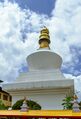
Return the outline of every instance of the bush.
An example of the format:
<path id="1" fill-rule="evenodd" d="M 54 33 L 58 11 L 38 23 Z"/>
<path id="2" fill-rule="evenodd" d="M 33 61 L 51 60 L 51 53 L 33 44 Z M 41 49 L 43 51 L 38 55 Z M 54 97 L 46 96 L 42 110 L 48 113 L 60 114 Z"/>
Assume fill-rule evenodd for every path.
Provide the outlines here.
<path id="1" fill-rule="evenodd" d="M 26 100 L 28 106 L 30 110 L 41 110 L 41 106 L 37 103 L 31 100 Z M 13 110 L 18 110 L 16 109 L 20 110 L 24 100 L 22 99 L 20 100 L 18 100 L 12 107 Z"/>
<path id="2" fill-rule="evenodd" d="M 67 98 L 66 96 L 64 100 L 63 98 L 63 104 L 62 102 L 63 108 L 64 109 L 66 109 L 71 110 L 73 105 L 72 103 L 73 99 L 73 97 L 68 96 Z"/>
<path id="3" fill-rule="evenodd" d="M 79 108 L 81 111 L 81 100 L 79 103 Z"/>
<path id="4" fill-rule="evenodd" d="M 5 104 L 1 101 L 3 100 L 0 100 L 0 110 L 4 110 L 8 109 L 8 107 L 4 105 Z"/>

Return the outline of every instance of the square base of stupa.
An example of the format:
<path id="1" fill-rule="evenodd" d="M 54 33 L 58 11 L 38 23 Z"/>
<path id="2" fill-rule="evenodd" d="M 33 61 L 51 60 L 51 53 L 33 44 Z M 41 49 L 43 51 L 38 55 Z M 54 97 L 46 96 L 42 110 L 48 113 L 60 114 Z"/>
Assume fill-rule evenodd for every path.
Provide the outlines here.
<path id="1" fill-rule="evenodd" d="M 7 84 L 3 85 L 4 90 L 7 90 L 12 96 L 13 101 L 12 99 L 13 105 L 17 100 L 22 99 L 25 97 L 28 99 L 30 99 L 37 102 L 37 103 L 41 105 L 42 109 L 50 109 L 48 110 L 55 109 L 63 109 L 62 102 L 62 101 L 66 96 L 66 95 L 68 96 L 73 95 L 74 87 L 73 88 L 74 84 L 74 81 L 71 79 L 68 79 L 64 80 L 56 80 L 44 81 L 24 82 L 17 83 L 17 82 L 9 84 Z"/>

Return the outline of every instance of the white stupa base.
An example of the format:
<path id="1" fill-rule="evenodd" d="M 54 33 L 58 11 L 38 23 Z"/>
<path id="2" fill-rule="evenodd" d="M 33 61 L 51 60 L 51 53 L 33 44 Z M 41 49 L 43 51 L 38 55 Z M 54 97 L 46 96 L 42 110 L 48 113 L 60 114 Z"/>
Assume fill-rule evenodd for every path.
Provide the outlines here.
<path id="1" fill-rule="evenodd" d="M 74 81 L 70 79 L 65 79 L 67 80 L 56 80 L 44 81 L 24 82 L 19 83 L 5 84 L 3 86 L 4 90 L 6 90 L 11 94 L 13 98 L 12 97 L 13 101 L 12 99 L 13 105 L 17 100 L 22 99 L 25 97 L 28 99 L 34 100 L 35 101 L 41 105 L 42 109 L 50 109 L 48 110 L 55 109 L 63 109 L 62 105 L 60 104 L 62 104 L 62 100 L 67 96 L 65 95 L 73 95 L 73 91 L 74 87 L 73 88 L 74 82 Z"/>
<path id="2" fill-rule="evenodd" d="M 3 85 L 3 89 L 9 92 L 12 96 L 12 103 L 14 104 L 17 100 L 22 99 L 25 97 L 28 99 L 34 100 L 35 101 L 41 105 L 42 109 L 49 109 L 47 110 L 56 109 L 63 109 L 62 104 L 62 100 L 67 96 L 73 95 L 74 89 L 74 81 L 71 79 L 66 79 L 60 70 L 62 62 L 62 58 L 58 55 L 55 53 L 51 51 L 46 49 L 41 49 L 43 50 L 39 50 L 31 54 L 27 57 L 27 61 L 29 70 L 27 73 L 21 73 L 19 77 L 13 82 L 15 83 L 9 84 L 5 84 Z"/>

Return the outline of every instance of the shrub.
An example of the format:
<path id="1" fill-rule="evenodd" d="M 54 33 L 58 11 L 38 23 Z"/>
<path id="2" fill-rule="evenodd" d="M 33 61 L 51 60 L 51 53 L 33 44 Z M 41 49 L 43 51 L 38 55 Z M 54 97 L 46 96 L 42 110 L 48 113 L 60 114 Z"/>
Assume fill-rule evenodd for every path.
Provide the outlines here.
<path id="1" fill-rule="evenodd" d="M 62 102 L 63 108 L 64 109 L 66 109 L 71 110 L 73 105 L 72 103 L 73 99 L 72 97 L 68 96 L 67 98 L 66 96 L 64 100 L 63 98 L 63 104 Z"/>
<path id="2" fill-rule="evenodd" d="M 8 109 L 8 107 L 4 105 L 5 104 L 1 101 L 3 100 L 0 100 L 0 110 L 4 110 Z"/>
<path id="3" fill-rule="evenodd" d="M 26 100 L 28 106 L 30 110 L 41 110 L 41 106 L 37 103 L 34 101 L 30 100 Z M 18 110 L 16 109 L 20 110 L 24 100 L 22 99 L 20 100 L 18 100 L 12 107 L 13 110 Z"/>
<path id="4" fill-rule="evenodd" d="M 81 111 L 81 100 L 79 103 L 79 108 Z"/>

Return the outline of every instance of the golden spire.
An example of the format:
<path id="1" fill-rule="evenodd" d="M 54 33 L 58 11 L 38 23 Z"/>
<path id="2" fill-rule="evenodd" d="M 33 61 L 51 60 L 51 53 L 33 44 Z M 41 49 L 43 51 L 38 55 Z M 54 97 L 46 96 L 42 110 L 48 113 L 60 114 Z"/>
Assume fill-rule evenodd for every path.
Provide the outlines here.
<path id="1" fill-rule="evenodd" d="M 78 98 L 78 97 L 75 93 L 73 97 L 76 101 Z"/>
<path id="2" fill-rule="evenodd" d="M 40 48 L 44 48 L 48 47 L 49 48 L 50 41 L 49 30 L 45 27 L 40 31 L 39 42 Z"/>

